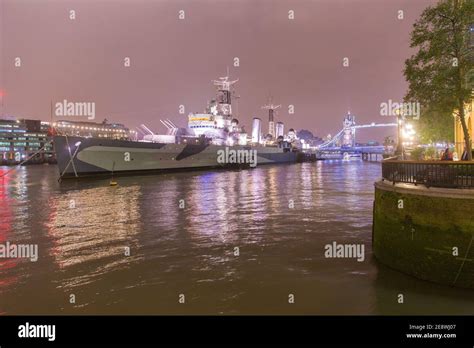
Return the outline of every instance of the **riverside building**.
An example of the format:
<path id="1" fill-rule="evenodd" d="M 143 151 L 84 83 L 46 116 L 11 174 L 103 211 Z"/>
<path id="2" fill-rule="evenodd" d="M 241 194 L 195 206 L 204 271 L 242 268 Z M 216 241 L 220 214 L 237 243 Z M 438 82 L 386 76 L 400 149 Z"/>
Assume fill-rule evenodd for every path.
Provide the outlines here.
<path id="1" fill-rule="evenodd" d="M 92 138 L 105 138 L 119 140 L 129 140 L 136 137 L 136 131 L 130 130 L 122 124 L 118 123 L 107 123 L 107 119 L 101 123 L 60 120 L 52 123 L 53 128 L 58 135 L 76 136 Z"/>
<path id="2" fill-rule="evenodd" d="M 130 130 L 122 124 L 118 123 L 107 123 L 105 119 L 103 123 L 90 122 L 70 121 L 60 120 L 52 123 L 38 120 L 22 119 L 0 119 L 0 165 L 11 165 L 18 164 L 34 155 L 27 163 L 29 164 L 50 163 L 55 163 L 56 159 L 53 142 L 53 134 L 72 136 L 77 136 L 91 138 L 104 138 L 120 140 L 129 140 L 137 137 L 136 131 Z"/>
<path id="3" fill-rule="evenodd" d="M 29 157 L 33 155 L 41 149 L 44 149 L 37 154 L 28 162 L 37 163 L 54 162 L 55 158 L 52 144 L 48 133 L 50 124 L 37 120 L 22 119 L 18 120 L 10 120 L 0 119 L 0 164 L 17 164 Z"/>

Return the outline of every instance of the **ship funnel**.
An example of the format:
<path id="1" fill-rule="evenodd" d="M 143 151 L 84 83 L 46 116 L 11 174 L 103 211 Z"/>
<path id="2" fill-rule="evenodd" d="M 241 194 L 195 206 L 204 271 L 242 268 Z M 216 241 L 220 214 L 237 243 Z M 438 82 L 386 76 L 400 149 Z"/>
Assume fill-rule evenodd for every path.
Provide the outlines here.
<path id="1" fill-rule="evenodd" d="M 255 143 L 260 143 L 261 129 L 261 119 L 256 117 L 254 119 L 253 117 L 252 128 L 252 142 Z"/>

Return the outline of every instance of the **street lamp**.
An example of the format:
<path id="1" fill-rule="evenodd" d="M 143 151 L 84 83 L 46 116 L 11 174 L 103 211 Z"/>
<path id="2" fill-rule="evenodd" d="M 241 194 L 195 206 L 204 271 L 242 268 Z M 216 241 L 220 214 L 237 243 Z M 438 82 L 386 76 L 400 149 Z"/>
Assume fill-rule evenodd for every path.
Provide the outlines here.
<path id="1" fill-rule="evenodd" d="M 402 134 L 404 120 L 403 115 L 400 108 L 399 108 L 394 111 L 397 115 L 397 147 L 395 153 L 395 155 L 400 156 L 403 161 L 404 158 L 404 149 L 402 139 L 403 135 Z"/>

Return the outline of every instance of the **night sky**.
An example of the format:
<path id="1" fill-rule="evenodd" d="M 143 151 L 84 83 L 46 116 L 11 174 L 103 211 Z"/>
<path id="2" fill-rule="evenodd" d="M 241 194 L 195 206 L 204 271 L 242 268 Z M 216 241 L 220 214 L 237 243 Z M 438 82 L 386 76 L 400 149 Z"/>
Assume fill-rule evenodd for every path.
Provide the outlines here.
<path id="1" fill-rule="evenodd" d="M 210 80 L 225 75 L 229 66 L 231 78 L 239 78 L 236 88 L 238 96 L 238 117 L 250 132 L 251 118 L 255 116 L 266 117 L 266 112 L 260 108 L 272 94 L 275 103 L 284 105 L 275 118 L 284 122 L 286 128 L 308 129 L 321 137 L 341 129 L 343 116 L 350 109 L 359 124 L 375 122 L 394 122 L 393 118 L 380 116 L 380 103 L 401 100 L 407 87 L 402 73 L 404 61 L 412 52 L 409 47 L 409 35 L 413 24 L 424 8 L 436 2 L 428 0 L 280 0 L 186 0 L 84 0 L 78 1 L 56 0 L 0 0 L 1 22 L 1 64 L 0 87 L 5 90 L 1 115 L 50 120 L 50 104 L 64 100 L 96 103 L 96 122 L 106 117 L 109 121 L 121 122 L 132 128 L 144 123 L 157 132 L 164 130 L 158 119 L 167 118 L 184 127 L 188 112 L 200 112 L 215 93 Z M 395 134 L 395 128 L 361 132 L 358 141 L 373 139 L 382 140 L 384 135 Z M 124 67 L 124 57 L 131 57 L 131 67 Z M 76 20 L 69 19 L 69 10 L 76 10 Z M 177 113 L 180 104 L 185 105 L 185 115 Z M 240 67 L 233 67 L 234 56 L 240 59 Z M 288 114 L 288 104 L 294 105 L 295 114 Z M 343 67 L 343 57 L 349 57 L 349 67 Z M 180 9 L 185 11 L 185 20 L 178 19 Z M 16 56 L 21 58 L 21 67 L 14 66 Z M 399 9 L 404 12 L 404 20 L 397 19 Z M 288 19 L 290 9 L 294 11 L 294 20 Z M 76 117 L 72 120 L 86 120 L 86 117 Z"/>

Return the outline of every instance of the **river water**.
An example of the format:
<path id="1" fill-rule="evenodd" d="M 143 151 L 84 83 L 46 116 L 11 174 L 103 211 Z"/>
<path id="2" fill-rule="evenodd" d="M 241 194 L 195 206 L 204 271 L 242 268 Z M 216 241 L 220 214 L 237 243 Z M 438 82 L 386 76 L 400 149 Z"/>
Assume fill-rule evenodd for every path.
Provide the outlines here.
<path id="1" fill-rule="evenodd" d="M 371 248 L 373 184 L 380 176 L 380 163 L 355 161 L 325 161 L 321 162 L 257 167 L 251 170 L 204 171 L 118 178 L 118 186 L 109 186 L 109 179 L 57 182 L 58 175 L 56 166 L 29 166 L 20 168 L 0 181 L 0 243 L 30 244 L 38 246 L 38 259 L 35 263 L 26 258 L 0 258 L 0 313 L 11 314 L 474 314 L 474 292 L 421 281 L 383 266 L 374 259 Z M 353 258 L 325 258 L 325 245 L 333 242 L 364 244 L 365 259 L 361 262 Z M 404 304 L 398 304 L 398 294 L 404 294 Z"/>

